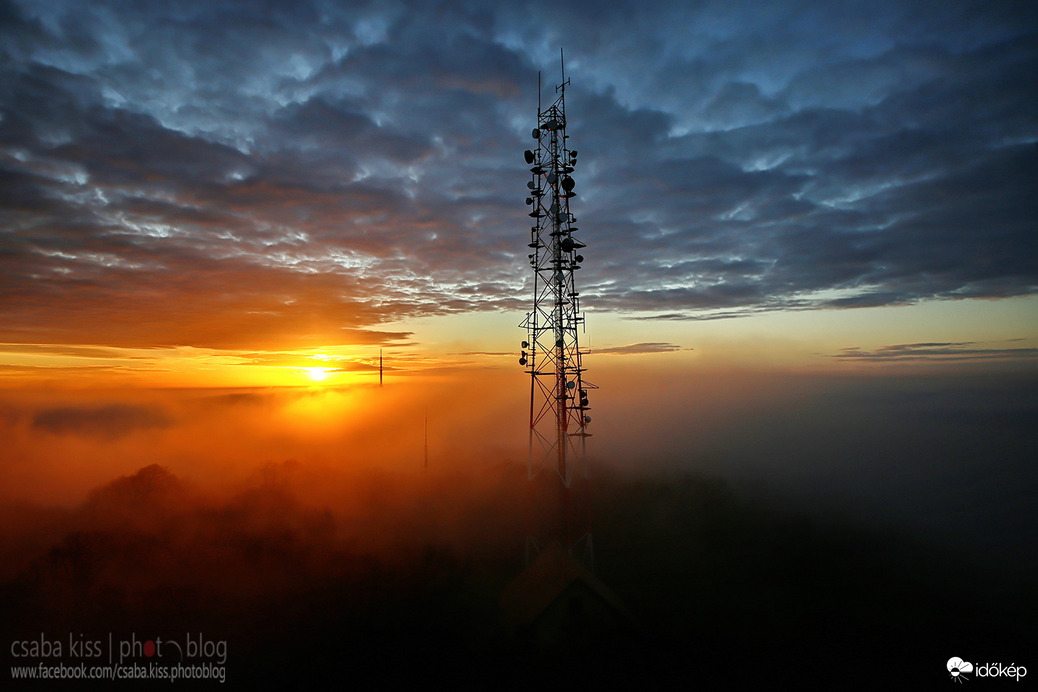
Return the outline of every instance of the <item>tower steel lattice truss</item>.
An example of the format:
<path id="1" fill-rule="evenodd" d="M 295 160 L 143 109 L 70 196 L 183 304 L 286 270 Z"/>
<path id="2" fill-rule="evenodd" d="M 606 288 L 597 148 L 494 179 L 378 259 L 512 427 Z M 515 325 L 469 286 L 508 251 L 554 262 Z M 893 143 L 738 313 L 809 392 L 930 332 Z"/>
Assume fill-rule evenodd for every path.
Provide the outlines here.
<path id="1" fill-rule="evenodd" d="M 558 539 L 569 552 L 593 569 L 593 548 L 587 502 L 587 471 L 586 448 L 590 418 L 588 392 L 596 387 L 585 380 L 583 358 L 589 351 L 581 347 L 579 336 L 586 328 L 575 277 L 584 259 L 581 251 L 587 246 L 577 238 L 577 219 L 571 211 L 571 200 L 575 197 L 573 172 L 577 163 L 577 151 L 568 147 L 565 95 L 567 81 L 563 68 L 562 83 L 556 87 L 556 100 L 544 110 L 538 103 L 537 127 L 531 132 L 537 147 L 523 152 L 531 173 L 526 202 L 530 207 L 529 263 L 533 271 L 533 307 L 520 326 L 527 331 L 519 361 L 531 377 L 529 432 L 528 476 L 531 481 L 545 471 L 554 471 L 561 482 L 561 519 Z M 527 540 L 527 560 L 542 544 L 532 536 Z"/>

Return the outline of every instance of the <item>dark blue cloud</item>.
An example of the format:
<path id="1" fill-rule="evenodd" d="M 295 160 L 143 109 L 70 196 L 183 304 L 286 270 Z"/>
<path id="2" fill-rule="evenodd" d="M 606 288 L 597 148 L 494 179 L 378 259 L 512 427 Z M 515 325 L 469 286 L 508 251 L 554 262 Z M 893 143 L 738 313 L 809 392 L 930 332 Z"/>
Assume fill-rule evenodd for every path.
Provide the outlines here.
<path id="1" fill-rule="evenodd" d="M 919 343 L 891 345 L 870 351 L 854 348 L 844 349 L 833 357 L 842 360 L 869 362 L 892 362 L 915 361 L 943 362 L 970 361 L 1009 361 L 1032 360 L 1038 357 L 1038 349 L 1025 347 L 1013 347 L 1002 344 L 988 344 L 973 342 L 927 342 Z"/>
<path id="2" fill-rule="evenodd" d="M 581 151 L 574 208 L 589 247 L 581 279 L 595 308 L 694 320 L 763 310 L 903 304 L 922 300 L 1027 295 L 1038 288 L 1038 254 L 1033 229 L 1038 130 L 1032 105 L 1038 101 L 1038 10 L 1024 2 L 774 3 L 535 3 L 489 7 L 482 3 L 187 3 L 161 6 L 9 0 L 0 4 L 0 340 L 249 347 L 305 329 L 307 343 L 364 337 L 358 329 L 418 315 L 475 310 L 522 310 L 526 291 L 523 151 L 536 110 L 536 71 L 544 70 L 543 97 L 554 95 L 560 45 L 567 49 L 571 146 Z"/>
<path id="3" fill-rule="evenodd" d="M 73 406 L 49 408 L 38 412 L 33 416 L 32 426 L 36 429 L 55 434 L 66 434 L 96 436 L 113 439 L 119 438 L 137 431 L 164 428 L 171 425 L 171 421 L 161 408 L 155 406 L 128 404 L 112 404 L 100 406 Z"/>

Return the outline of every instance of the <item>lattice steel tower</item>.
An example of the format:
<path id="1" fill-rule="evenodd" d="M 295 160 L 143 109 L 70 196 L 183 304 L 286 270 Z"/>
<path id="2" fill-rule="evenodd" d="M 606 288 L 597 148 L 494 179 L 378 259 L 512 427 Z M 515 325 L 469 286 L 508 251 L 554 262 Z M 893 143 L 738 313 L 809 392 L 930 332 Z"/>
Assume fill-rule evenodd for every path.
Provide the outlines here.
<path id="1" fill-rule="evenodd" d="M 588 513 L 586 444 L 590 420 L 588 391 L 597 388 L 585 380 L 582 359 L 589 351 L 580 347 L 579 336 L 586 326 L 574 277 L 584 259 L 580 251 L 587 246 L 576 237 L 576 218 L 571 212 L 571 200 L 576 196 L 572 174 L 577 164 L 577 151 L 568 148 L 565 91 L 568 84 L 563 67 L 561 84 L 556 87 L 556 101 L 542 110 L 539 95 L 537 127 L 531 132 L 537 147 L 523 152 L 531 173 L 526 202 L 531 208 L 530 248 L 529 261 L 533 271 L 533 307 L 520 326 L 528 331 L 519 360 L 531 377 L 528 467 L 528 476 L 531 481 L 547 469 L 553 469 L 561 481 L 559 543 L 588 566 L 593 568 L 593 546 Z M 542 547 L 543 540 L 531 537 L 527 541 L 527 560 Z"/>

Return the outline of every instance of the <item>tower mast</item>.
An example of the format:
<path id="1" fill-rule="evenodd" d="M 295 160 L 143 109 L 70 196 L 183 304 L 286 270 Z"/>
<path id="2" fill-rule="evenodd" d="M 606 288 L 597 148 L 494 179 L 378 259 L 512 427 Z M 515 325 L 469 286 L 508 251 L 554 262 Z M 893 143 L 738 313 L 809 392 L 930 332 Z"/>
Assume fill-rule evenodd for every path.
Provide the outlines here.
<path id="1" fill-rule="evenodd" d="M 586 503 L 586 491 L 581 498 L 574 492 L 577 485 L 587 488 L 586 440 L 590 421 L 588 391 L 597 388 L 584 379 L 583 357 L 588 351 L 579 346 L 579 335 L 586 327 L 574 276 L 585 259 L 580 252 L 586 245 L 577 238 L 576 217 L 570 212 L 571 200 L 576 196 L 572 174 L 577 164 L 577 151 L 569 148 L 565 97 L 568 84 L 562 65 L 562 82 L 555 87 L 556 99 L 543 111 L 540 105 L 540 75 L 537 126 L 531 133 L 537 147 L 523 152 L 531 174 L 526 201 L 533 224 L 530 229 L 529 262 L 533 272 L 533 306 L 520 326 L 527 331 L 519 360 L 531 377 L 528 461 L 528 477 L 531 481 L 546 469 L 552 468 L 560 480 L 561 520 L 558 539 L 564 548 L 593 568 L 593 548 Z M 527 544 L 527 559 L 542 546 L 533 536 Z"/>

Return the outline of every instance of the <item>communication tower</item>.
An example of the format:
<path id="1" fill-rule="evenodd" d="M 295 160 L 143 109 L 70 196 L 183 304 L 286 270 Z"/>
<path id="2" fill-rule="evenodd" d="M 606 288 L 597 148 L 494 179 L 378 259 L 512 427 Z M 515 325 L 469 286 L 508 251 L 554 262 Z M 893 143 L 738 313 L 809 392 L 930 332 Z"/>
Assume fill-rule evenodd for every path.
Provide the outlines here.
<path id="1" fill-rule="evenodd" d="M 537 146 L 523 152 L 531 173 L 526 200 L 531 220 L 528 260 L 533 272 L 533 307 L 519 326 L 527 331 L 518 362 L 531 377 L 529 424 L 528 478 L 531 482 L 545 470 L 557 474 L 560 485 L 561 518 L 557 539 L 569 553 L 593 569 L 593 546 L 587 502 L 588 471 L 586 457 L 590 406 L 587 392 L 597 388 L 585 380 L 582 359 L 589 351 L 580 347 L 579 336 L 586 326 L 574 277 L 584 261 L 581 251 L 587 246 L 577 238 L 577 218 L 571 213 L 571 200 L 576 196 L 573 172 L 576 167 L 578 151 L 569 148 L 565 97 L 568 84 L 562 64 L 562 82 L 555 87 L 556 99 L 545 109 L 540 108 L 540 74 L 538 78 L 538 104 L 537 127 L 531 132 Z M 532 536 L 527 538 L 527 562 L 547 543 Z"/>

